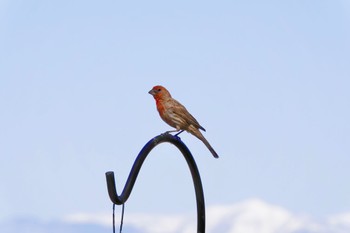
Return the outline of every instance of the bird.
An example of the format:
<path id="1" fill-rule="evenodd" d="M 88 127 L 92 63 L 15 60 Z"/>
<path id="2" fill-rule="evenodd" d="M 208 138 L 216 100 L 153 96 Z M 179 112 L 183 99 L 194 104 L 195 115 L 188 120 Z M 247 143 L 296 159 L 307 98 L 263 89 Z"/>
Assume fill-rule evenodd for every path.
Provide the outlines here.
<path id="1" fill-rule="evenodd" d="M 203 142 L 215 158 L 220 158 L 216 152 L 209 143 L 203 135 L 200 130 L 206 131 L 181 103 L 174 99 L 166 88 L 160 85 L 155 85 L 148 93 L 154 97 L 156 104 L 157 109 L 162 120 L 172 127 L 176 129 L 176 130 L 167 131 L 166 133 L 177 132 L 176 136 L 184 131 L 186 131 L 190 133 L 196 137 Z"/>

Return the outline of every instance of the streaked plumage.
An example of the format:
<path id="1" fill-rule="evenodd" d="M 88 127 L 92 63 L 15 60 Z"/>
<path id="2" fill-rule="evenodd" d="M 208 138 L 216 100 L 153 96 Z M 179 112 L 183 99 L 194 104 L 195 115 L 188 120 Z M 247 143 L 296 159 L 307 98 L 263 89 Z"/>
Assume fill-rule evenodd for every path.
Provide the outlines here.
<path id="1" fill-rule="evenodd" d="M 219 157 L 215 151 L 208 142 L 202 134 L 199 129 L 206 131 L 191 114 L 187 110 L 183 105 L 176 100 L 172 98 L 168 90 L 162 86 L 157 85 L 153 87 L 149 92 L 154 98 L 156 102 L 157 109 L 159 113 L 161 118 L 168 124 L 176 129 L 176 131 L 184 130 L 190 133 L 195 136 L 203 142 L 211 152 L 215 158 Z"/>

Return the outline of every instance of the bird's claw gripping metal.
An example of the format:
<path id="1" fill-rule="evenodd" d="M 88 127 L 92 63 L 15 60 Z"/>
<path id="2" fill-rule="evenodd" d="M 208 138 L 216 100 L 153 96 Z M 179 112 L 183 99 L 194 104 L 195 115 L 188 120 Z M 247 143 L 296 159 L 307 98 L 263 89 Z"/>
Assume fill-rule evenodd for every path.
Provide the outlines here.
<path id="1" fill-rule="evenodd" d="M 172 131 L 167 131 L 161 134 L 163 136 L 170 134 L 172 135 L 171 133 L 174 132 L 178 132 L 175 134 L 173 136 L 179 139 L 181 139 L 178 135 L 182 133 L 184 130 L 170 130 Z"/>
<path id="2" fill-rule="evenodd" d="M 181 131 L 174 135 L 174 136 L 178 137 L 178 135 L 182 133 L 184 130 L 179 130 Z"/>

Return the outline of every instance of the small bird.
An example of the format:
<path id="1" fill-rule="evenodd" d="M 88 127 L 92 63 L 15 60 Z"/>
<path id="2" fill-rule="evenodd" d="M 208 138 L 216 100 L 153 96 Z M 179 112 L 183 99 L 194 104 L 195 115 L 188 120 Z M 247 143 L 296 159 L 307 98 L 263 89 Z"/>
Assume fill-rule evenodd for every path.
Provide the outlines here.
<path id="1" fill-rule="evenodd" d="M 148 93 L 152 95 L 156 102 L 156 106 L 160 116 L 167 124 L 175 128 L 177 130 L 167 131 L 167 133 L 172 132 L 179 132 L 178 134 L 184 131 L 184 130 L 190 133 L 195 136 L 203 142 L 215 158 L 219 157 L 218 155 L 205 138 L 202 134 L 199 129 L 206 131 L 191 114 L 187 110 L 183 105 L 176 100 L 172 98 L 172 97 L 168 90 L 164 86 L 157 85 L 152 88 Z"/>

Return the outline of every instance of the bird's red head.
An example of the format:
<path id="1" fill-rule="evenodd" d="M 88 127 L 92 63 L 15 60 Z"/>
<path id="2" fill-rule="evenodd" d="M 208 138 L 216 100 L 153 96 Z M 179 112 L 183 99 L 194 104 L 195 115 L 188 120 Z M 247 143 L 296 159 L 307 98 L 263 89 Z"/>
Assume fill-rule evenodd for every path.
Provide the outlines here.
<path id="1" fill-rule="evenodd" d="M 156 86 L 154 86 L 148 93 L 152 95 L 155 99 L 159 99 L 170 98 L 171 96 L 167 89 L 165 87 L 158 85 Z"/>

